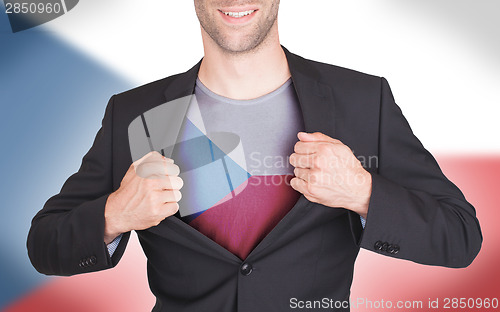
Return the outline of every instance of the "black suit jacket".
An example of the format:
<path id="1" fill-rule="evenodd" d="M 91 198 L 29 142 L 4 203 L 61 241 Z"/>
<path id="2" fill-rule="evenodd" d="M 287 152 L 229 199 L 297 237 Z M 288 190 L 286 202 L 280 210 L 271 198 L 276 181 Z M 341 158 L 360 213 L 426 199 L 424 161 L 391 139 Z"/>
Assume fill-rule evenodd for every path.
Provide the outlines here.
<path id="1" fill-rule="evenodd" d="M 290 298 L 305 300 L 321 299 L 348 300 L 354 263 L 360 247 L 390 256 L 426 264 L 453 267 L 464 267 L 470 264 L 480 249 L 482 238 L 474 208 L 467 202 L 459 189 L 444 176 L 435 160 L 414 135 L 395 102 L 386 79 L 304 59 L 284 49 L 303 114 L 306 132 L 318 131 L 340 140 L 350 147 L 358 158 L 365 161 L 373 183 L 366 228 L 362 229 L 359 216 L 343 208 L 333 208 L 310 202 L 302 196 L 291 210 L 243 261 L 175 216 L 169 217 L 155 227 L 137 233 L 148 260 L 148 276 L 151 289 L 157 299 L 154 311 L 286 311 L 290 309 Z M 33 219 L 27 243 L 30 258 L 35 268 L 43 274 L 72 275 L 115 267 L 124 251 L 130 233 L 125 233 L 114 255 L 110 258 L 103 240 L 104 208 L 108 195 L 116 190 L 132 161 L 127 132 L 128 126 L 137 116 L 159 105 L 193 93 L 199 63 L 185 73 L 169 77 L 114 96 L 110 99 L 99 131 L 91 148 L 84 157 L 80 169 L 66 181 L 60 193 L 49 199 L 43 208 Z"/>

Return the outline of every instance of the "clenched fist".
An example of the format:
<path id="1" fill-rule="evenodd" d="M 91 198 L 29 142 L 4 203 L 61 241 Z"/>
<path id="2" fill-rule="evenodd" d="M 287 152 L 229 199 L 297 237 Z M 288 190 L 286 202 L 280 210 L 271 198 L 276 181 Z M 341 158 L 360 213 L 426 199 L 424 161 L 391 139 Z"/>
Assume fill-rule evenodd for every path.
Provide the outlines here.
<path id="1" fill-rule="evenodd" d="M 366 219 L 371 192 L 372 181 L 371 174 L 364 169 L 349 147 L 340 141 L 318 132 L 312 133 L 299 132 L 298 137 L 300 141 L 295 144 L 294 152 L 290 157 L 290 164 L 295 167 L 294 171 L 295 177 L 290 181 L 292 188 L 300 192 L 310 201 L 333 207 L 342 207 L 354 211 Z"/>
<path id="2" fill-rule="evenodd" d="M 177 212 L 179 208 L 178 202 L 181 198 L 180 188 L 183 186 L 183 181 L 179 176 L 180 170 L 173 160 L 169 159 L 154 151 L 149 153 L 132 164 L 129 168 L 121 182 L 119 189 L 109 195 L 105 208 L 105 224 L 104 240 L 107 245 L 120 234 L 133 230 L 143 230 L 158 225 L 161 221 Z"/>

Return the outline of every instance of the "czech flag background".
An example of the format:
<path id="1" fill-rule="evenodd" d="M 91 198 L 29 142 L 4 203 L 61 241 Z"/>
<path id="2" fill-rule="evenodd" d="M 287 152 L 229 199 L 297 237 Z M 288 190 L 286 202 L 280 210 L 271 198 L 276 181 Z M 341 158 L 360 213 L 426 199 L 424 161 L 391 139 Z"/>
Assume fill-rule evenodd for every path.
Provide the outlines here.
<path id="1" fill-rule="evenodd" d="M 188 69 L 203 56 L 200 32 L 192 1 L 81 0 L 71 11 L 45 24 L 13 34 L 4 6 L 0 6 L 0 70 L 1 136 L 0 241 L 0 310 L 10 312 L 150 311 L 155 302 L 147 284 L 146 260 L 134 235 L 120 264 L 112 270 L 71 277 L 46 277 L 36 272 L 30 264 L 26 249 L 26 239 L 31 219 L 49 197 L 58 192 L 66 179 L 79 168 L 82 157 L 90 147 L 102 119 L 106 103 L 111 95 Z M 397 101 L 417 136 L 436 157 L 444 172 L 463 192 L 476 209 L 482 227 L 484 239 L 482 250 L 472 265 L 465 269 L 454 269 L 426 266 L 382 256 L 362 249 L 357 261 L 351 297 L 353 311 L 371 311 L 388 310 L 388 300 L 393 311 L 499 311 L 500 287 L 500 232 L 499 228 L 500 178 L 500 21 L 500 3 L 496 0 L 366 0 L 344 1 L 319 0 L 311 1 L 287 0 L 281 3 L 279 21 L 282 44 L 291 51 L 308 58 L 346 67 L 387 78 Z M 461 297 L 468 306 L 460 309 Z"/>

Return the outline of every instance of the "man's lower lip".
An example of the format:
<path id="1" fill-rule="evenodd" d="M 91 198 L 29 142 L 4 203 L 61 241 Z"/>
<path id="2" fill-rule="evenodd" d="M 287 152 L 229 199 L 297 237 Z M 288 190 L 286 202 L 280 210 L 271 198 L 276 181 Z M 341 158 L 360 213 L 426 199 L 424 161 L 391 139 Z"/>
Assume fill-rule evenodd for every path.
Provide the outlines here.
<path id="1" fill-rule="evenodd" d="M 250 14 L 242 17 L 238 17 L 238 18 L 227 15 L 221 11 L 219 9 L 219 12 L 222 16 L 225 21 L 229 23 L 235 24 L 239 24 L 244 23 L 252 19 L 258 10 L 256 10 Z"/>

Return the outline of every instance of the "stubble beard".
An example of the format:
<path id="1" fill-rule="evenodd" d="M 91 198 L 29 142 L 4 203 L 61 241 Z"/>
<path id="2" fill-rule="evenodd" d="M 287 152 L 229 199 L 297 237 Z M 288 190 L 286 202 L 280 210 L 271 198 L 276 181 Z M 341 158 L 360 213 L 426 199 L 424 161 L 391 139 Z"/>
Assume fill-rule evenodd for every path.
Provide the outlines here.
<path id="1" fill-rule="evenodd" d="M 255 25 L 253 30 L 249 34 L 235 42 L 222 33 L 220 29 L 216 25 L 215 18 L 211 18 L 207 13 L 206 7 L 201 3 L 198 4 L 197 12 L 198 18 L 203 29 L 223 52 L 234 55 L 237 54 L 244 54 L 256 51 L 265 41 L 269 36 L 272 29 L 276 22 L 278 14 L 279 0 L 272 5 L 269 15 L 261 22 Z"/>

